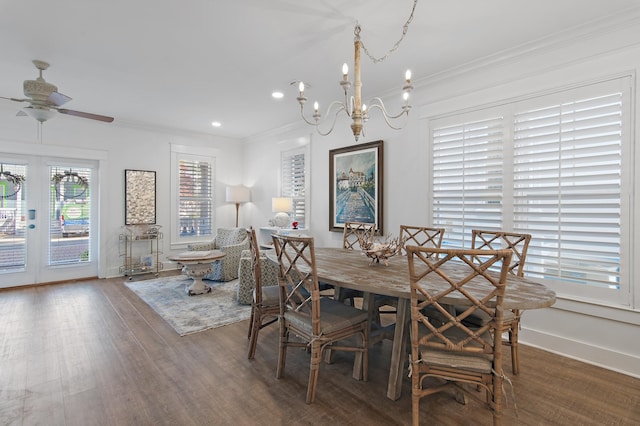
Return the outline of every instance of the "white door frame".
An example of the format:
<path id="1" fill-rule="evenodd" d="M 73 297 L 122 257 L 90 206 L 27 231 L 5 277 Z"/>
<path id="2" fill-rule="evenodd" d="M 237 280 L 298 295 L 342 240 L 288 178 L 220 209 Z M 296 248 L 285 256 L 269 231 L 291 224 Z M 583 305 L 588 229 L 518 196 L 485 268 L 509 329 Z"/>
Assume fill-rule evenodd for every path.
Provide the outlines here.
<path id="1" fill-rule="evenodd" d="M 20 158 L 28 163 L 28 176 L 25 186 L 27 193 L 26 213 L 33 208 L 36 212 L 36 219 L 27 221 L 25 232 L 27 239 L 27 264 L 25 270 L 21 272 L 0 273 L 0 288 L 76 279 L 96 276 L 100 276 L 100 271 L 105 262 L 99 249 L 100 233 L 99 217 L 100 193 L 99 189 L 100 179 L 104 174 L 105 161 L 107 157 L 106 151 L 102 151 L 43 145 L 7 143 L 2 143 L 0 150 L 3 157 L 10 159 Z M 80 167 L 89 167 L 93 169 L 91 183 L 91 211 L 90 248 L 92 255 L 90 262 L 80 264 L 48 266 L 49 218 L 49 191 L 40 188 L 50 188 L 49 175 L 49 166 L 54 164 L 68 164 Z M 35 151 L 39 155 L 32 155 Z M 35 225 L 31 230 L 30 225 Z"/>

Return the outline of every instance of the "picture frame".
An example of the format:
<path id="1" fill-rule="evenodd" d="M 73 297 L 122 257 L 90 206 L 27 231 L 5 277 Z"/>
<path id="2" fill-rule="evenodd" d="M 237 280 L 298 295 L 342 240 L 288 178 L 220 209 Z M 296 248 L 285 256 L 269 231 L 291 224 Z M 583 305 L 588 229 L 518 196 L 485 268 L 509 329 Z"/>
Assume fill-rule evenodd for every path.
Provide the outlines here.
<path id="1" fill-rule="evenodd" d="M 156 172 L 152 171 L 125 169 L 125 225 L 143 225 L 156 224 Z"/>
<path id="2" fill-rule="evenodd" d="M 383 233 L 383 141 L 381 140 L 342 148 L 329 150 L 329 230 L 343 232 L 345 222 L 351 221 L 356 222 L 375 223 L 378 235 Z"/>

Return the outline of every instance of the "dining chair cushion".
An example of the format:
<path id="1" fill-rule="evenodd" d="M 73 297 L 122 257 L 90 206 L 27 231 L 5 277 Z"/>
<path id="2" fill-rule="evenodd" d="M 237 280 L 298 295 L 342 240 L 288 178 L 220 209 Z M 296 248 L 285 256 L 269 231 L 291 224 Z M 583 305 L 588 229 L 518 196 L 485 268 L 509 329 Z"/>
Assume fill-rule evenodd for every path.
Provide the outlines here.
<path id="1" fill-rule="evenodd" d="M 324 297 L 320 299 L 321 324 L 320 322 L 321 331 L 320 334 L 328 334 L 334 331 L 342 329 L 346 327 L 360 323 L 368 319 L 368 313 L 333 299 Z M 285 314 L 285 318 L 292 323 L 295 327 L 312 334 L 312 326 L 310 316 L 303 314 L 288 310 Z"/>
<path id="2" fill-rule="evenodd" d="M 492 368 L 492 362 L 493 356 L 488 354 L 484 355 L 478 354 L 467 354 L 458 352 L 454 352 L 444 349 L 423 347 L 421 350 L 421 359 L 424 363 L 434 366 L 461 369 L 481 373 L 490 373 Z M 470 336 L 457 328 L 453 327 L 443 332 L 444 335 L 454 343 L 460 342 Z M 485 331 L 480 337 L 485 342 L 492 340 L 489 331 Z M 419 334 L 428 334 L 427 328 L 420 324 Z M 477 346 L 480 351 L 482 346 L 470 343 L 467 347 Z"/>
<path id="3" fill-rule="evenodd" d="M 450 368 L 461 369 L 474 372 L 487 374 L 491 373 L 492 365 L 492 361 L 489 359 L 457 353 L 453 353 L 448 351 L 438 350 L 423 350 L 421 353 L 421 360 L 422 362 L 435 367 Z"/>
<path id="4" fill-rule="evenodd" d="M 490 316 L 483 311 L 477 310 L 464 319 L 463 323 L 479 327 L 486 325 L 490 319 Z M 508 323 L 512 322 L 515 318 L 515 314 L 512 310 L 506 309 L 503 314 L 503 322 Z M 460 307 L 456 307 L 456 315 L 460 314 L 464 309 Z"/>
<path id="5" fill-rule="evenodd" d="M 262 288 L 262 306 L 267 307 L 275 306 L 279 305 L 279 286 L 267 286 Z M 255 288 L 254 291 L 255 294 Z"/>

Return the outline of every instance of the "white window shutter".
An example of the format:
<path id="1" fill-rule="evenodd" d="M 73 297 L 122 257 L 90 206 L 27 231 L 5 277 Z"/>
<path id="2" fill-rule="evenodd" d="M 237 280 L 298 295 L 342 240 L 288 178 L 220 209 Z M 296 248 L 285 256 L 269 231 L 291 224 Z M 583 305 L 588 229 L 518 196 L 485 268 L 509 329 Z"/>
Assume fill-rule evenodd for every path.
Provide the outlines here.
<path id="1" fill-rule="evenodd" d="M 306 195 L 305 197 L 306 180 L 305 152 L 300 150 L 289 151 L 283 152 L 281 158 L 281 173 L 282 177 L 281 186 L 281 193 L 283 197 L 291 197 L 293 201 L 293 212 L 290 214 L 291 220 L 299 222 L 299 227 L 306 228 L 305 220 L 306 216 Z"/>
<path id="2" fill-rule="evenodd" d="M 444 244 L 456 247 L 470 247 L 471 229 L 493 229 L 500 228 L 502 221 L 503 160 L 502 155 L 503 121 L 501 117 L 433 129 L 433 226 L 446 228 Z"/>
<path id="3" fill-rule="evenodd" d="M 213 207 L 212 173 L 212 165 L 210 162 L 186 158 L 180 158 L 178 162 L 179 171 L 178 212 L 179 220 L 178 231 L 180 237 L 196 237 L 209 236 L 213 235 L 212 227 Z"/>
<path id="4" fill-rule="evenodd" d="M 560 295 L 630 306 L 632 271 L 631 265 L 631 229 L 634 215 L 632 193 L 633 155 L 631 133 L 631 108 L 632 78 L 624 76 L 608 80 L 504 102 L 498 106 L 453 114 L 431 121 L 433 183 L 432 200 L 433 225 L 447 229 L 442 246 L 468 247 L 472 229 L 504 230 L 532 234 L 524 269 L 526 275 L 541 278 Z"/>
<path id="5" fill-rule="evenodd" d="M 534 235 L 526 262 L 526 270 L 533 275 L 555 278 L 608 288 L 619 288 L 620 274 L 621 175 L 622 153 L 622 93 L 609 94 L 520 112 L 515 115 L 514 178 L 514 228 Z"/>

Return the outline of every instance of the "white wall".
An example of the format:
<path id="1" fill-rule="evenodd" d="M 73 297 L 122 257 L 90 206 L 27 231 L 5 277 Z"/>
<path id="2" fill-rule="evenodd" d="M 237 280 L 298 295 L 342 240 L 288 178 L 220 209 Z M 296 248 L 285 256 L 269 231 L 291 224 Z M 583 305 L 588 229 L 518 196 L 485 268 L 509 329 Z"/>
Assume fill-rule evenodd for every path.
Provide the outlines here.
<path id="1" fill-rule="evenodd" d="M 525 46 L 518 52 L 506 52 L 494 58 L 424 80 L 418 79 L 412 98 L 414 106 L 409 124 L 401 131 L 390 130 L 373 111 L 366 134 L 358 143 L 384 139 L 384 232 L 397 234 L 401 223 L 428 224 L 430 219 L 427 184 L 429 172 L 427 153 L 429 119 L 436 116 L 507 100 L 528 94 L 547 91 L 621 74 L 637 73 L 640 68 L 640 26 L 637 16 L 605 30 L 584 28 L 581 34 L 572 34 L 572 40 L 546 40 L 537 45 Z M 629 309 L 575 301 L 559 297 L 554 307 L 525 313 L 520 338 L 522 342 L 632 375 L 640 376 L 640 279 L 633 279 L 639 272 L 631 271 L 633 307 Z M 307 136 L 313 129 L 297 124 L 279 131 L 245 140 L 245 182 L 253 182 L 261 195 L 246 220 L 255 226 L 264 226 L 271 213 L 265 199 L 277 193 L 277 170 L 281 142 Z M 328 150 L 356 144 L 351 133 L 347 119 L 343 118 L 331 135 L 323 137 L 312 134 L 311 139 L 311 216 L 309 228 L 318 246 L 340 246 L 341 235 L 329 231 Z M 635 180 L 633 241 L 640 241 L 640 175 L 636 173 Z M 640 139 L 637 125 L 640 121 L 637 90 L 634 95 L 633 142 Z M 629 256 L 638 264 L 637 245 Z M 634 162 L 640 164 L 640 150 L 635 151 Z M 366 89 L 366 74 L 362 78 Z M 430 52 L 415 52 L 426 55 Z"/>
<path id="2" fill-rule="evenodd" d="M 170 145 L 174 144 L 205 148 L 216 151 L 216 181 L 215 188 L 216 210 L 216 227 L 235 226 L 235 207 L 225 202 L 225 188 L 227 184 L 240 184 L 243 176 L 242 145 L 239 140 L 192 134 L 180 134 L 162 129 L 151 129 L 118 122 L 118 118 L 111 124 L 64 116 L 55 118 L 43 124 L 42 143 L 38 141 L 38 122 L 28 117 L 15 117 L 15 109 L 3 108 L 0 117 L 0 154 L 10 152 L 25 152 L 36 155 L 44 151 L 54 152 L 62 158 L 79 149 L 106 152 L 105 158 L 100 164 L 101 191 L 99 197 L 100 230 L 99 235 L 99 277 L 117 277 L 122 260 L 118 252 L 119 234 L 124 223 L 124 169 L 131 169 L 156 171 L 156 204 L 157 224 L 162 226 L 163 234 L 161 262 L 172 252 L 178 252 L 185 247 L 169 247 L 171 205 L 170 200 Z"/>

